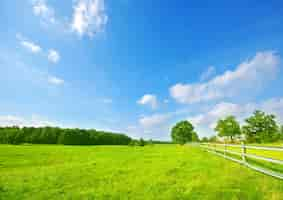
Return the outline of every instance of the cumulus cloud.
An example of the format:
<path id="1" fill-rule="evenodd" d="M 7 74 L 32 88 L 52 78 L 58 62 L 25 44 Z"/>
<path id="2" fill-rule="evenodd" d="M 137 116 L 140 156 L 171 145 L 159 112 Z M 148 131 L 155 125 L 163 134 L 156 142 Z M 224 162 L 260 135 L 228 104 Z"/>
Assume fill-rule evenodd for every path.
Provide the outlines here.
<path id="1" fill-rule="evenodd" d="M 38 53 L 43 49 L 40 46 L 33 42 L 27 39 L 20 34 L 18 33 L 16 36 L 16 37 L 19 41 L 21 45 L 29 51 L 33 53 Z"/>
<path id="2" fill-rule="evenodd" d="M 278 123 L 283 123 L 283 98 L 272 98 L 267 100 L 257 103 L 252 102 L 243 104 L 227 102 L 222 102 L 218 103 L 212 107 L 208 107 L 198 114 L 194 115 L 190 115 L 187 119 L 189 121 L 193 124 L 196 130 L 201 137 L 205 136 L 209 136 L 215 134 L 214 129 L 218 120 L 225 117 L 229 115 L 235 116 L 240 123 L 243 124 L 245 119 L 253 114 L 254 110 L 261 110 L 269 114 L 275 114 Z M 188 110 L 183 110 L 186 112 L 180 111 L 165 113 L 160 113 L 144 116 L 139 117 L 137 125 L 128 127 L 128 132 L 133 133 L 137 136 L 142 137 L 146 136 L 148 138 L 160 138 L 169 139 L 171 127 L 178 121 L 182 119 L 186 119 L 185 115 L 186 113 L 191 112 Z"/>
<path id="3" fill-rule="evenodd" d="M 80 37 L 85 35 L 93 37 L 95 33 L 102 32 L 105 28 L 108 21 L 108 16 L 106 12 L 104 0 L 74 0 L 69 2 L 73 2 L 73 10 L 72 17 L 68 19 L 69 18 L 61 18 L 55 15 L 55 10 L 52 6 L 47 3 L 47 0 L 31 0 L 31 3 L 34 16 L 39 17 L 40 23 L 46 27 L 52 26 L 64 32 L 72 32 L 77 33 Z"/>
<path id="4" fill-rule="evenodd" d="M 258 103 L 236 104 L 235 103 L 223 102 L 216 104 L 213 108 L 206 112 L 194 116 L 190 116 L 188 119 L 192 124 L 200 130 L 207 130 L 210 134 L 213 133 L 213 130 L 216 125 L 217 121 L 221 118 L 223 118 L 229 115 L 233 115 L 238 119 L 240 123 L 244 123 L 244 119 L 252 115 L 255 110 L 261 110 L 269 114 L 275 114 L 277 118 L 278 122 L 283 123 L 283 98 L 274 98 Z M 204 135 L 207 133 L 202 133 L 200 134 Z"/>
<path id="5" fill-rule="evenodd" d="M 59 52 L 53 49 L 50 49 L 48 52 L 48 60 L 53 63 L 57 63 L 60 59 L 60 55 Z"/>
<path id="6" fill-rule="evenodd" d="M 260 107 L 262 107 L 260 108 L 266 112 L 271 113 L 276 115 L 279 122 L 283 123 L 283 98 L 272 98 L 274 99 L 270 99 L 262 103 Z"/>
<path id="7" fill-rule="evenodd" d="M 280 56 L 272 51 L 266 51 L 262 52 L 258 52 L 252 59 L 245 61 L 236 67 L 234 71 L 229 70 L 222 74 L 215 77 L 208 81 L 203 83 L 187 84 L 179 83 L 175 85 L 170 88 L 170 94 L 176 101 L 180 103 L 187 104 L 218 99 L 226 97 L 232 97 L 244 91 L 249 91 L 249 92 L 261 87 L 261 86 L 275 77 L 279 68 L 280 60 Z"/>
<path id="8" fill-rule="evenodd" d="M 97 32 L 98 32 L 102 31 L 107 23 L 108 17 L 105 11 L 105 7 L 104 0 L 76 0 L 75 2 L 73 16 L 72 22 L 71 24 L 72 30 L 79 34 L 81 36 L 85 35 L 92 36 Z"/>
<path id="9" fill-rule="evenodd" d="M 45 24 L 51 23 L 54 24 L 56 22 L 55 17 L 55 13 L 53 8 L 48 5 L 47 4 L 45 0 L 33 0 L 32 3 L 33 8 L 33 12 L 35 16 L 40 17 L 41 22 Z"/>
<path id="10" fill-rule="evenodd" d="M 141 105 L 147 105 L 151 107 L 153 109 L 157 108 L 158 104 L 157 98 L 156 95 L 150 94 L 145 94 L 145 95 L 141 97 L 142 98 L 138 100 L 137 103 Z"/>
<path id="11" fill-rule="evenodd" d="M 55 76 L 49 76 L 48 79 L 48 83 L 55 85 L 60 85 L 64 84 L 64 80 L 59 78 Z"/>

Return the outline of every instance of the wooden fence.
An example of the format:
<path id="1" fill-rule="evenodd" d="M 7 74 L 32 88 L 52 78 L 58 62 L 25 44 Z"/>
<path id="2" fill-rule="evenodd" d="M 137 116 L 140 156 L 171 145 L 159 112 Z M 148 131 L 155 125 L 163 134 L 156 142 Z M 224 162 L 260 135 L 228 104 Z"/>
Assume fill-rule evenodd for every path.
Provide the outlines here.
<path id="1" fill-rule="evenodd" d="M 263 167 L 259 167 L 248 162 L 247 158 L 264 161 L 270 163 L 281 165 L 283 166 L 283 160 L 276 160 L 278 159 L 269 158 L 253 154 L 247 153 L 247 149 L 254 149 L 268 151 L 279 151 L 283 153 L 283 148 L 277 147 L 273 147 L 253 146 L 249 146 L 242 143 L 242 145 L 227 144 L 209 143 L 201 143 L 200 146 L 210 152 L 228 159 L 241 164 L 250 168 L 257 171 L 276 178 L 283 180 L 283 174 Z M 227 147 L 241 148 L 241 152 L 231 151 L 233 150 L 228 150 Z M 218 147 L 222 147 L 220 146 L 225 147 L 222 149 Z M 232 155 L 237 156 L 233 157 L 229 155 Z M 242 159 L 238 159 L 236 157 L 239 157 Z M 283 159 L 283 155 L 282 158 Z"/>

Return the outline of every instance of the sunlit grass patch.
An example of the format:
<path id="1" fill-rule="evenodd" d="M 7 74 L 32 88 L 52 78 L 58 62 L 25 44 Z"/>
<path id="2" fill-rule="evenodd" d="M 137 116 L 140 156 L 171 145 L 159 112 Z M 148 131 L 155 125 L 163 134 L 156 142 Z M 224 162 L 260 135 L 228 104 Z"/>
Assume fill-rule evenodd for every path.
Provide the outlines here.
<path id="1" fill-rule="evenodd" d="M 0 145 L 0 199 L 205 199 L 270 199 L 270 197 L 283 197 L 283 182 L 256 172 L 238 164 L 204 151 L 198 147 L 170 145 L 158 145 L 142 147 L 114 146 L 67 146 L 45 145 L 17 146 Z"/>

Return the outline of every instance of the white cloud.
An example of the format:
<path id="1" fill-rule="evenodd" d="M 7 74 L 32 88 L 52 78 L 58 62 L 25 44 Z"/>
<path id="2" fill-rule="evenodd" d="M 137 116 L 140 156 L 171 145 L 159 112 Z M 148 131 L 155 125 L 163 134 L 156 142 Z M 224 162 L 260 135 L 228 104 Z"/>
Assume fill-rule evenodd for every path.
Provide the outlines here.
<path id="1" fill-rule="evenodd" d="M 53 49 L 50 49 L 48 52 L 48 60 L 53 63 L 57 63 L 60 59 L 60 55 L 59 52 Z"/>
<path id="2" fill-rule="evenodd" d="M 240 104 L 228 102 L 221 102 L 217 104 L 212 107 L 207 107 L 199 114 L 195 115 L 191 115 L 186 119 L 193 124 L 197 132 L 201 137 L 213 135 L 217 120 L 226 116 L 231 115 L 235 116 L 240 123 L 243 124 L 245 119 L 253 114 L 256 109 L 261 110 L 269 114 L 275 114 L 279 123 L 283 123 L 283 97 L 281 98 L 274 98 L 264 101 L 257 103 L 252 103 Z M 141 137 L 152 138 L 157 138 L 170 139 L 170 131 L 174 124 L 178 121 L 185 119 L 184 114 L 190 112 L 190 110 L 183 109 L 187 112 L 179 111 L 172 112 L 166 113 L 161 113 L 150 115 L 144 116 L 140 116 L 136 125 L 129 126 L 126 131 L 128 132 L 137 138 Z"/>
<path id="3" fill-rule="evenodd" d="M 27 49 L 34 53 L 37 53 L 41 51 L 41 47 L 40 46 L 35 44 L 35 43 L 28 41 L 21 41 L 21 45 Z"/>
<path id="4" fill-rule="evenodd" d="M 55 17 L 55 13 L 53 8 L 47 5 L 46 1 L 44 0 L 34 0 L 32 1 L 33 11 L 34 15 L 40 17 L 41 22 L 45 24 L 51 23 L 54 24 L 56 22 Z"/>
<path id="5" fill-rule="evenodd" d="M 0 116 L 0 125 L 1 127 L 10 126 L 14 126 L 12 125 L 18 126 L 22 125 L 24 121 L 22 118 L 16 116 L 10 115 L 6 115 L 8 116 Z"/>
<path id="6" fill-rule="evenodd" d="M 244 123 L 244 119 L 252 115 L 253 112 L 258 109 L 263 111 L 269 114 L 275 114 L 279 122 L 283 124 L 283 98 L 274 98 L 258 103 L 237 104 L 233 103 L 223 102 L 217 104 L 210 110 L 206 112 L 194 116 L 190 116 L 188 119 L 197 129 L 201 131 L 200 135 L 212 134 L 217 121 L 221 118 L 223 118 L 229 115 L 233 115 L 238 119 L 240 123 Z M 203 130 L 207 131 L 207 133 L 203 133 Z"/>
<path id="7" fill-rule="evenodd" d="M 192 122 L 195 126 L 201 125 L 202 126 L 206 126 L 212 129 L 214 128 L 214 125 L 218 119 L 222 118 L 229 115 L 233 115 L 237 117 L 242 117 L 246 115 L 252 114 L 252 113 L 255 108 L 255 106 L 251 104 L 243 105 L 235 104 L 226 102 L 223 102 L 216 104 L 211 110 L 206 113 L 204 113 L 191 117 L 187 119 Z"/>
<path id="8" fill-rule="evenodd" d="M 171 125 L 168 123 L 171 117 L 172 117 L 171 113 L 165 113 L 163 114 L 155 114 L 147 116 L 140 116 L 137 124 L 135 125 L 128 126 L 125 131 L 126 132 L 132 137 L 135 138 L 140 138 L 151 139 L 168 140 L 170 139 L 169 135 Z"/>
<path id="9" fill-rule="evenodd" d="M 108 17 L 105 11 L 105 9 L 104 0 L 76 0 L 75 3 L 74 8 L 73 17 L 71 25 L 73 31 L 77 32 L 81 37 L 85 34 L 92 36 L 97 32 L 98 32 L 102 31 L 107 23 Z"/>
<path id="10" fill-rule="evenodd" d="M 48 78 L 48 82 L 51 84 L 56 85 L 60 85 L 64 84 L 64 80 L 54 76 L 49 76 Z"/>
<path id="11" fill-rule="evenodd" d="M 35 54 L 40 52 L 44 52 L 43 54 L 45 55 L 50 62 L 55 63 L 59 62 L 60 58 L 61 58 L 59 52 L 53 49 L 49 49 L 48 52 L 45 53 L 45 50 L 43 49 L 37 44 L 31 41 L 23 36 L 19 33 L 18 34 L 17 32 L 16 37 L 19 41 L 22 46 L 33 53 L 35 53 Z"/>
<path id="12" fill-rule="evenodd" d="M 206 71 L 201 74 L 200 79 L 202 81 L 204 81 L 212 77 L 216 72 L 215 67 L 213 66 L 209 66 Z"/>
<path id="13" fill-rule="evenodd" d="M 18 34 L 20 33 L 16 34 L 16 37 L 19 41 L 22 46 L 28 50 L 33 53 L 38 53 L 43 49 L 40 46 L 35 43 L 31 41 L 30 41 L 24 37 L 20 34 Z"/>
<path id="14" fill-rule="evenodd" d="M 272 98 L 274 99 L 270 99 L 266 101 L 261 104 L 261 109 L 265 111 L 266 112 L 274 114 L 277 116 L 279 122 L 283 123 L 283 98 Z"/>
<path id="15" fill-rule="evenodd" d="M 228 70 L 223 74 L 215 77 L 209 81 L 204 83 L 188 84 L 179 83 L 175 85 L 170 88 L 170 94 L 177 102 L 187 104 L 218 99 L 226 97 L 232 97 L 239 94 L 244 91 L 249 91 L 249 93 L 261 87 L 263 84 L 272 79 L 276 76 L 279 67 L 280 61 L 280 57 L 272 51 L 266 51 L 262 52 L 259 52 L 251 59 L 242 63 L 233 71 Z"/>
<path id="16" fill-rule="evenodd" d="M 160 125 L 166 122 L 170 117 L 170 115 L 168 114 L 153 114 L 155 115 L 148 116 L 144 116 L 139 119 L 139 123 L 142 127 L 147 128 L 152 128 L 152 127 Z"/>
<path id="17" fill-rule="evenodd" d="M 137 103 L 141 105 L 147 105 L 151 107 L 153 109 L 157 108 L 158 104 L 157 98 L 156 95 L 150 94 L 146 94 L 142 97 L 140 97 L 142 98 L 138 100 Z"/>
<path id="18" fill-rule="evenodd" d="M 108 16 L 106 13 L 104 0 L 74 0 L 69 2 L 73 2 L 73 10 L 72 17 L 68 19 L 69 18 L 61 18 L 55 15 L 55 10 L 52 6 L 47 3 L 47 0 L 31 0 L 32 7 L 34 16 L 39 18 L 41 24 L 45 27 L 51 28 L 50 27 L 51 24 L 53 28 L 56 28 L 62 32 L 67 33 L 74 32 L 81 36 L 86 35 L 92 37 L 97 33 L 103 31 L 108 21 Z"/>
<path id="19" fill-rule="evenodd" d="M 26 118 L 12 115 L 0 116 L 0 125 L 1 127 L 10 126 L 18 126 L 22 127 L 25 126 L 29 127 L 33 126 L 33 127 L 52 126 L 54 126 L 59 125 L 46 119 L 38 115 L 33 114 L 30 118 Z"/>

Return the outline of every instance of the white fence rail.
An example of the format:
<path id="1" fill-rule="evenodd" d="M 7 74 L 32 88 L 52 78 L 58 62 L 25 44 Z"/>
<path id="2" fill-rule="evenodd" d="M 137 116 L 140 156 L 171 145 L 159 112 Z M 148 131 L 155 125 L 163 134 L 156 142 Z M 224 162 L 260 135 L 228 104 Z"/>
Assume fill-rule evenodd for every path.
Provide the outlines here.
<path id="1" fill-rule="evenodd" d="M 248 164 L 247 158 L 253 158 L 251 159 L 261 160 L 270 163 L 281 165 L 283 166 L 283 160 L 280 160 L 275 159 L 257 155 L 247 153 L 247 149 L 253 149 L 269 151 L 276 151 L 283 152 L 283 148 L 277 147 L 269 147 L 253 146 L 245 145 L 244 143 L 241 145 L 226 144 L 208 143 L 201 143 L 200 146 L 210 152 L 228 159 L 246 166 L 252 169 L 270 176 L 283 180 L 283 174 L 278 172 L 261 167 L 256 166 L 249 163 Z M 228 150 L 227 147 L 231 147 L 240 148 L 242 152 L 237 152 L 232 150 Z M 242 157 L 239 159 L 229 156 L 229 154 L 238 156 Z M 224 149 L 218 148 L 216 148 L 220 146 L 224 147 Z M 282 158 L 283 159 L 283 155 Z"/>

